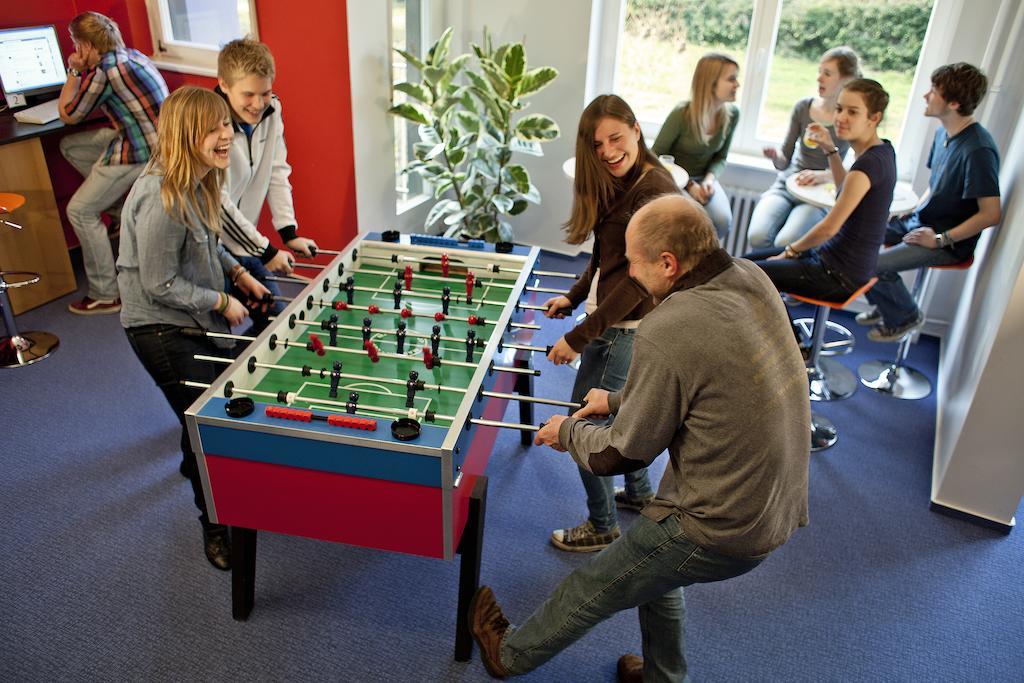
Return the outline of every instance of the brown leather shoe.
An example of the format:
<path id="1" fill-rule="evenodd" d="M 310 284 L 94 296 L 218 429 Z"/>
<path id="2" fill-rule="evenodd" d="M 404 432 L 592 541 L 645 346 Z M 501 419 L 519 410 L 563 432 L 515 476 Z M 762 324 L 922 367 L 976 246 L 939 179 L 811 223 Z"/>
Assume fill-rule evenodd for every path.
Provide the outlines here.
<path id="1" fill-rule="evenodd" d="M 617 680 L 621 683 L 642 683 L 643 659 L 637 655 L 631 654 L 625 654 L 618 660 L 617 673 Z"/>
<path id="2" fill-rule="evenodd" d="M 503 679 L 509 675 L 500 658 L 500 649 L 503 637 L 510 624 L 497 603 L 492 590 L 486 586 L 481 586 L 474 595 L 469 608 L 469 622 L 471 632 L 481 651 L 481 659 L 488 672 L 495 678 Z"/>

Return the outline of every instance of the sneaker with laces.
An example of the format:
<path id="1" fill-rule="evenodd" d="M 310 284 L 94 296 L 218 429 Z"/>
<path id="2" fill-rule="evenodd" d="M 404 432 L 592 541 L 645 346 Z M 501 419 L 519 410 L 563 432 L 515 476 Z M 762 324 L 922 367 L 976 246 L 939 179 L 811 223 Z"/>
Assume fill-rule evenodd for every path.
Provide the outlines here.
<path id="1" fill-rule="evenodd" d="M 655 499 L 653 495 L 640 498 L 631 498 L 627 496 L 625 488 L 616 487 L 614 491 L 614 497 L 615 503 L 618 508 L 631 510 L 640 511 Z"/>
<path id="2" fill-rule="evenodd" d="M 922 315 L 919 313 L 914 318 L 905 324 L 894 327 L 888 327 L 882 324 L 878 324 L 868 332 L 868 338 L 873 341 L 880 342 L 897 342 L 902 340 L 904 336 L 915 331 L 925 323 Z"/>
<path id="3" fill-rule="evenodd" d="M 501 661 L 500 652 L 502 641 L 510 625 L 497 602 L 492 590 L 487 586 L 481 586 L 473 596 L 469 609 L 469 626 L 473 637 L 480 649 L 482 662 L 489 673 L 496 678 L 505 678 L 510 674 Z"/>
<path id="4" fill-rule="evenodd" d="M 596 552 L 605 548 L 621 535 L 620 530 L 616 527 L 606 532 L 597 532 L 592 522 L 588 520 L 574 528 L 554 530 L 551 535 L 551 543 L 559 549 L 571 552 Z"/>
<path id="5" fill-rule="evenodd" d="M 120 312 L 121 308 L 121 302 L 119 298 L 111 300 L 97 300 L 86 296 L 82 300 L 68 304 L 68 311 L 74 314 L 83 315 L 111 314 Z"/>
<path id="6" fill-rule="evenodd" d="M 862 312 L 856 315 L 855 322 L 860 325 L 867 326 L 873 326 L 882 321 L 882 317 L 880 311 L 874 307 L 869 310 Z"/>
<path id="7" fill-rule="evenodd" d="M 617 681 L 620 683 L 642 683 L 643 661 L 641 657 L 634 654 L 625 654 L 618 660 L 617 669 Z"/>

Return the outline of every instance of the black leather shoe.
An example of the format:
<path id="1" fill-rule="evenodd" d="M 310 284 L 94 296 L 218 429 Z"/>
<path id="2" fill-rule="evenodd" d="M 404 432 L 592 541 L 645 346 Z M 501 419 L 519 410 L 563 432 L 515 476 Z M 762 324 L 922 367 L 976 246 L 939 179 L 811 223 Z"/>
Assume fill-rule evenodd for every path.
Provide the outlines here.
<path id="1" fill-rule="evenodd" d="M 642 683 L 643 659 L 637 655 L 631 654 L 625 654 L 618 660 L 617 671 L 617 681 L 620 683 Z"/>
<path id="2" fill-rule="evenodd" d="M 222 525 L 216 525 L 203 529 L 204 550 L 207 558 L 212 565 L 220 570 L 226 571 L 231 568 L 231 551 L 230 540 L 227 527 Z"/>
<path id="3" fill-rule="evenodd" d="M 179 465 L 179 472 L 181 476 L 187 479 L 191 479 L 191 473 L 194 467 L 190 467 L 184 457 Z"/>

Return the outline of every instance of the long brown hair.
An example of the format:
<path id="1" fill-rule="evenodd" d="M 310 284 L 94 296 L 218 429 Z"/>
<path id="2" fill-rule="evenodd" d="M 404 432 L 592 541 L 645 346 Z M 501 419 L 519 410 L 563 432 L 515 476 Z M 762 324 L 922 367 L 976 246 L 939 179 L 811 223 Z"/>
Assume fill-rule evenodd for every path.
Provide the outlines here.
<path id="1" fill-rule="evenodd" d="M 96 12 L 88 11 L 78 15 L 70 22 L 69 30 L 73 38 L 77 41 L 83 41 L 92 45 L 101 54 L 126 47 L 117 23 L 105 15 Z"/>
<path id="2" fill-rule="evenodd" d="M 193 213 L 210 231 L 219 232 L 220 195 L 226 172 L 220 169 L 207 167 L 200 157 L 200 146 L 204 137 L 221 121 L 231 118 L 225 99 L 210 90 L 193 86 L 183 86 L 170 94 L 162 104 L 157 128 L 158 140 L 155 153 L 151 163 L 157 172 L 162 174 L 161 198 L 164 209 L 175 220 L 188 224 L 188 214 Z"/>
<path id="3" fill-rule="evenodd" d="M 622 122 L 631 127 L 637 126 L 637 119 L 632 109 L 623 99 L 615 95 L 599 95 L 584 110 L 579 121 L 576 142 L 576 154 L 573 204 L 570 218 L 563 226 L 567 234 L 566 241 L 570 244 L 581 244 L 588 238 L 599 220 L 611 207 L 620 192 L 626 188 L 628 183 L 636 178 L 635 171 L 647 164 L 658 164 L 658 160 L 648 148 L 641 131 L 638 142 L 638 154 L 632 170 L 622 179 L 615 178 L 603 166 L 594 149 L 595 132 L 602 119 L 611 118 Z"/>
<path id="4" fill-rule="evenodd" d="M 691 99 L 684 112 L 689 121 L 691 129 L 695 131 L 702 141 L 708 142 L 707 129 L 711 127 L 715 85 L 730 64 L 738 69 L 738 63 L 731 57 L 722 53 L 710 52 L 701 57 L 696 66 L 691 83 Z M 718 109 L 716 129 L 720 129 L 726 125 L 728 113 L 725 107 Z"/>

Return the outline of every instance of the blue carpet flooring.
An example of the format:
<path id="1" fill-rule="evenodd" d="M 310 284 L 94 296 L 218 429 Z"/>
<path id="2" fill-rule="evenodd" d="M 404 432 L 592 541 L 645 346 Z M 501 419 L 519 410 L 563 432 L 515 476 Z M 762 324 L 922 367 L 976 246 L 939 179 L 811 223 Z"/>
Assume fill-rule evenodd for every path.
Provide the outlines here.
<path id="1" fill-rule="evenodd" d="M 2 477 L 0 487 L 0 677 L 5 681 L 100 680 L 209 681 L 479 681 L 487 678 L 477 655 L 465 665 L 452 661 L 457 564 L 269 534 L 260 534 L 255 611 L 247 623 L 235 623 L 230 616 L 230 577 L 206 564 L 188 484 L 178 475 L 178 426 L 167 405 L 130 350 L 115 316 L 78 317 L 64 312 L 69 296 L 18 317 L 20 327 L 57 333 L 62 346 L 50 359 L 24 369 L 0 371 Z M 936 398 L 899 402 L 862 389 L 849 400 L 814 407 L 840 427 L 840 443 L 811 459 L 811 523 L 754 572 L 731 581 L 687 589 L 687 647 L 694 681 L 1020 681 L 1024 676 L 1024 536 L 1003 534 L 928 511 Z M 482 581 L 492 586 L 513 622 L 526 617 L 568 571 L 588 559 L 554 550 L 546 541 L 551 529 L 576 524 L 586 515 L 578 475 L 569 457 L 546 449 L 520 447 L 517 433 L 503 432 L 491 460 Z M 614 681 L 617 656 L 640 648 L 636 614 L 622 612 L 524 681 Z M 573 371 L 541 364 L 537 395 L 567 398 Z M 926 336 L 911 354 L 912 363 L 935 380 L 938 342 Z M 840 360 L 853 370 L 865 359 L 890 356 L 893 346 L 872 344 L 860 335 L 856 351 Z M 581 263 L 547 253 L 541 263 L 547 270 L 579 270 Z M 551 321 L 538 336 L 541 343 L 551 343 L 569 327 Z"/>

